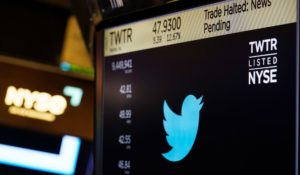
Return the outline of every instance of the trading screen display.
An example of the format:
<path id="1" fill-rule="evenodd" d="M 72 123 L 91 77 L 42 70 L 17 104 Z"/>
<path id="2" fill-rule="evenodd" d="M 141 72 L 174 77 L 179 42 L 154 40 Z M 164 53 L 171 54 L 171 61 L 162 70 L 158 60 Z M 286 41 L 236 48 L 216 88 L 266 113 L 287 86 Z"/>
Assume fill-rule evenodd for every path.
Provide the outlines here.
<path id="1" fill-rule="evenodd" d="M 231 0 L 175 12 L 160 16 L 108 27 L 98 33 L 97 91 L 97 109 L 99 140 L 97 148 L 101 150 L 96 166 L 101 167 L 98 173 L 102 175 L 133 175 L 150 174 L 163 175 L 167 174 L 212 175 L 222 174 L 239 175 L 263 175 L 267 174 L 280 175 L 298 175 L 298 122 L 299 115 L 297 111 L 299 84 L 297 47 L 297 9 L 298 1 L 294 0 Z M 104 97 L 99 96 L 101 90 Z"/>
<path id="2" fill-rule="evenodd" d="M 61 72 L 57 70 L 44 65 L 19 60 L 12 58 L 0 57 L 1 80 L 0 89 L 0 166 L 1 174 L 11 175 L 15 174 L 22 175 L 91 175 L 93 172 L 93 148 L 92 144 L 93 138 L 93 83 L 91 80 Z"/>

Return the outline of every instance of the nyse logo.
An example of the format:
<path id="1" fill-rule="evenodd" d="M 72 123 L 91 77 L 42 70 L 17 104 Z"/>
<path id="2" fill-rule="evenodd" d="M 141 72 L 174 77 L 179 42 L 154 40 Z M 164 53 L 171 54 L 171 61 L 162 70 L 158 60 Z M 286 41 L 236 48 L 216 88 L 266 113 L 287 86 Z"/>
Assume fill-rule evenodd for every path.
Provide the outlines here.
<path id="1" fill-rule="evenodd" d="M 80 105 L 83 95 L 83 90 L 81 88 L 72 86 L 65 86 L 63 90 L 63 92 L 65 96 L 69 96 L 71 98 L 70 101 L 71 106 L 76 107 L 78 107 Z"/>
<path id="2" fill-rule="evenodd" d="M 200 117 L 200 111 L 204 104 L 201 96 L 198 100 L 194 95 L 189 95 L 184 99 L 181 110 L 181 115 L 178 115 L 172 111 L 166 101 L 164 101 L 163 108 L 165 119 L 163 122 L 164 128 L 167 134 L 167 143 L 173 148 L 168 152 L 162 154 L 164 158 L 170 161 L 175 162 L 179 161 L 185 158 L 191 150 L 194 143 L 197 135 Z"/>
<path id="3" fill-rule="evenodd" d="M 277 83 L 277 69 L 278 59 L 277 55 L 278 47 L 278 40 L 275 38 L 270 38 L 272 39 L 267 39 L 249 42 L 250 48 L 251 56 L 249 56 L 248 65 L 249 70 L 248 75 L 248 84 L 251 85 L 266 84 Z"/>
<path id="4" fill-rule="evenodd" d="M 8 110 L 10 114 L 41 120 L 52 122 L 56 119 L 56 116 L 63 115 L 68 105 L 67 101 L 65 97 L 61 95 L 52 95 L 46 92 L 32 91 L 28 89 L 22 88 L 17 88 L 13 86 L 9 86 L 7 89 L 5 98 L 4 102 L 9 108 Z M 81 100 L 83 93 L 82 89 L 80 88 L 70 86 L 66 86 L 63 92 L 65 96 L 70 96 L 70 104 L 75 107 L 80 105 Z"/>

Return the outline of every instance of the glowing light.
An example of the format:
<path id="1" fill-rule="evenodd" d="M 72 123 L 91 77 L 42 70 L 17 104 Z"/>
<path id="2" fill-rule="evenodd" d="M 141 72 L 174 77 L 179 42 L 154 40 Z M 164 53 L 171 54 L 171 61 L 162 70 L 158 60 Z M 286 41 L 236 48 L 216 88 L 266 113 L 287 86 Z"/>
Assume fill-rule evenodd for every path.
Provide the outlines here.
<path id="1" fill-rule="evenodd" d="M 80 105 L 83 94 L 83 90 L 81 88 L 70 86 L 65 86 L 63 92 L 65 96 L 69 96 L 71 97 L 70 102 L 71 106 L 76 107 L 78 107 Z"/>
<path id="2" fill-rule="evenodd" d="M 52 122 L 55 120 L 57 115 L 63 115 L 68 105 L 66 100 L 64 96 L 58 95 L 53 96 L 46 92 L 33 91 L 32 93 L 29 89 L 17 88 L 13 86 L 8 86 L 4 102 L 9 108 L 9 113 L 23 117 L 25 117 Z"/>
<path id="3" fill-rule="evenodd" d="M 49 122 L 54 122 L 56 118 L 57 117 L 50 113 L 45 113 L 36 111 L 31 109 L 21 108 L 13 106 L 10 106 L 8 110 L 9 113 L 13 115 L 17 115 L 21 117 L 25 117 L 34 119 L 41 120 Z"/>
<path id="4" fill-rule="evenodd" d="M 67 175 L 71 175 L 75 173 L 76 166 L 80 148 L 81 141 L 78 137 L 68 136 L 64 136 L 61 145 L 59 154 L 57 154 L 29 149 L 8 145 L 0 144 L 0 164 L 5 164 L 11 166 L 19 167 L 29 169 L 46 172 Z"/>
<path id="5" fill-rule="evenodd" d="M 62 62 L 60 65 L 61 70 L 66 71 L 70 71 L 71 69 L 71 65 L 67 62 Z"/>

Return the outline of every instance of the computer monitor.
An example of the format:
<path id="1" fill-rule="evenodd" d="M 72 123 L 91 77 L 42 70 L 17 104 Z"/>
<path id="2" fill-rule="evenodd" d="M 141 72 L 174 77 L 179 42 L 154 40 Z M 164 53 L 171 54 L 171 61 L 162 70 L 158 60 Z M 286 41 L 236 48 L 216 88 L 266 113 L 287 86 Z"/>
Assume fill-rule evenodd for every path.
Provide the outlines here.
<path id="1" fill-rule="evenodd" d="M 61 71 L 58 68 L 37 63 L 30 62 L 10 57 L 0 56 L 0 68 L 1 72 L 0 77 L 0 134 L 0 168 L 1 174 L 11 175 L 15 174 L 22 175 L 53 175 L 57 174 L 64 175 L 91 175 L 93 172 L 93 132 L 93 81 L 89 78 Z"/>
<path id="2" fill-rule="evenodd" d="M 216 175 L 220 174 L 241 175 L 258 175 L 273 174 L 298 175 L 299 157 L 299 8 L 299 0 L 231 0 L 205 4 L 175 2 L 167 5 L 109 19 L 99 26 L 96 41 L 96 138 L 96 159 L 95 166 L 97 175 L 136 175 L 147 174 L 164 175 L 168 174 L 177 175 L 187 174 L 192 175 Z"/>

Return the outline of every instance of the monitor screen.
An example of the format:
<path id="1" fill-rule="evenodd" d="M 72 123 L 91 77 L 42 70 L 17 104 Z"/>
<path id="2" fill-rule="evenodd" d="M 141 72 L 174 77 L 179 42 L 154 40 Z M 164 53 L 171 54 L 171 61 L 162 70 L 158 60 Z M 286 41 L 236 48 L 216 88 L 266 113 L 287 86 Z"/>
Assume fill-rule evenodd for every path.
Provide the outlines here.
<path id="1" fill-rule="evenodd" d="M 168 174 L 177 175 L 187 174 L 192 175 L 216 175 L 220 174 L 241 175 L 263 175 L 267 174 L 280 175 L 298 175 L 299 77 L 299 40 L 297 20 L 298 0 L 232 0 L 210 4 L 195 6 L 152 17 L 134 14 L 121 22 L 115 23 L 110 21 L 98 30 L 97 47 L 97 73 L 96 84 L 97 96 L 96 145 L 97 155 L 95 164 L 98 175 L 136 175 L 147 174 L 164 175 Z"/>
<path id="2" fill-rule="evenodd" d="M 60 71 L 56 68 L 36 63 L 29 62 L 9 57 L 0 56 L 1 81 L 0 86 L 0 166 L 1 174 L 11 175 L 15 174 L 22 175 L 91 175 L 93 170 L 93 148 L 92 144 L 93 140 L 93 81 L 82 77 Z"/>

